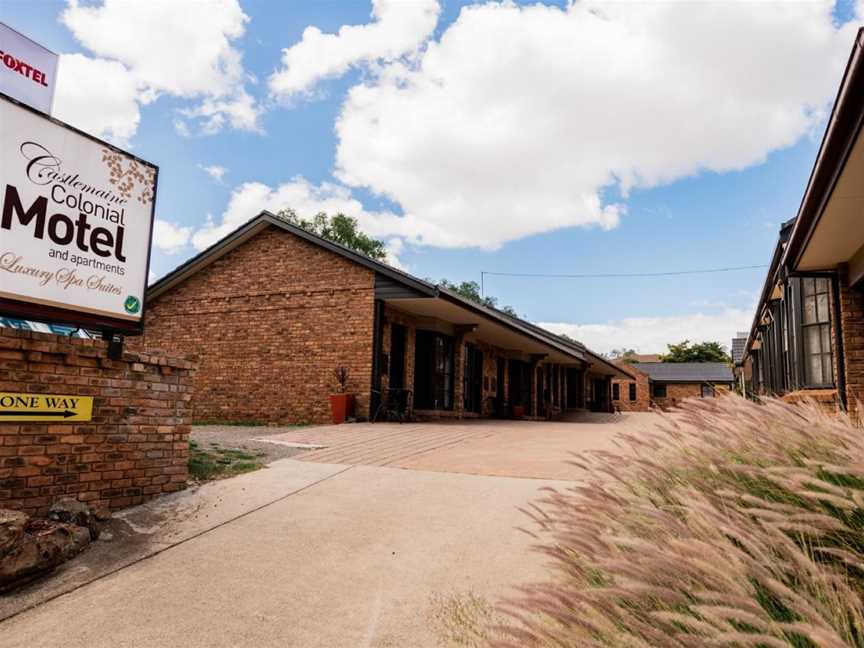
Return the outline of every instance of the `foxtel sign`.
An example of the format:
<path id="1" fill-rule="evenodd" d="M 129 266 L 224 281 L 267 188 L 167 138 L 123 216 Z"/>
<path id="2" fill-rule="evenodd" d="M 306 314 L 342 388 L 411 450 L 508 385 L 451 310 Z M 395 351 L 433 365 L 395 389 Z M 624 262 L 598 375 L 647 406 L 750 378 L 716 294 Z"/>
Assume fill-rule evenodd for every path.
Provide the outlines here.
<path id="1" fill-rule="evenodd" d="M 158 168 L 0 94 L 0 314 L 134 333 L 141 331 Z"/>

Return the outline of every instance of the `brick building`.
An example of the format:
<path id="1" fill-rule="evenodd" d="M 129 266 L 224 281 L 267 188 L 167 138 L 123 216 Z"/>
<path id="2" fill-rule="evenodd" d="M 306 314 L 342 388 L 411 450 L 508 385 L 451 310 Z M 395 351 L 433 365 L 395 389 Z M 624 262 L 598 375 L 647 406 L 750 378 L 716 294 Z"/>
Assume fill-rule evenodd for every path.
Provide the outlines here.
<path id="1" fill-rule="evenodd" d="M 688 398 L 707 398 L 732 388 L 734 379 L 732 368 L 724 363 L 679 363 L 641 362 L 628 365 L 628 370 L 636 379 L 625 380 L 619 378 L 613 380 L 613 405 L 617 411 L 648 411 L 653 408 L 668 409 L 675 406 L 682 400 Z"/>
<path id="2" fill-rule="evenodd" d="M 196 421 L 325 422 L 329 421 L 329 395 L 335 392 L 334 371 L 342 366 L 349 371 L 348 391 L 356 396 L 356 416 L 367 419 L 378 413 L 380 403 L 396 394 L 411 399 L 416 415 L 432 417 L 517 416 L 540 419 L 574 407 L 611 412 L 611 380 L 628 374 L 578 343 L 558 336 L 522 320 L 476 304 L 444 288 L 436 286 L 312 234 L 264 212 L 150 287 L 144 335 L 133 343 L 199 357 L 194 415 Z"/>
<path id="3" fill-rule="evenodd" d="M 858 33 L 817 158 L 796 217 L 782 225 L 738 370 L 752 373 L 747 393 L 779 395 L 792 401 L 808 395 L 832 408 L 855 410 L 857 401 L 864 398 L 864 225 L 860 219 L 864 209 L 864 137 L 861 130 L 864 119 L 864 29 Z"/>

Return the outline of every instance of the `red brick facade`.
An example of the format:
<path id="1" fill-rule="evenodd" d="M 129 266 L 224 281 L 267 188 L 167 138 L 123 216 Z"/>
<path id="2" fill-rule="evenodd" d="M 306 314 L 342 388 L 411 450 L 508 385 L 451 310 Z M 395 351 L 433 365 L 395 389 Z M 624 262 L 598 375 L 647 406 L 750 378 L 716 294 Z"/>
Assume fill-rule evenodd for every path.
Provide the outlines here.
<path id="1" fill-rule="evenodd" d="M 838 273 L 838 282 L 840 298 L 840 326 L 842 338 L 845 384 L 846 382 L 846 397 L 850 413 L 856 413 L 858 402 L 864 402 L 864 296 L 860 289 L 849 288 L 847 277 L 847 269 L 843 266 Z M 837 355 L 835 351 L 835 366 Z M 838 348 L 835 342 L 834 349 Z"/>
<path id="2" fill-rule="evenodd" d="M 636 411 L 645 412 L 651 410 L 651 396 L 650 381 L 647 375 L 638 370 L 638 364 L 632 364 L 622 363 L 623 368 L 636 376 L 637 380 L 631 380 L 615 379 L 612 381 L 613 389 L 613 397 L 615 392 L 615 385 L 618 385 L 618 400 L 613 399 L 613 405 L 617 411 Z M 630 395 L 631 385 L 635 385 L 635 400 L 630 400 Z"/>
<path id="3" fill-rule="evenodd" d="M 645 373 L 638 370 L 639 364 L 625 364 L 625 369 L 637 376 L 637 381 L 617 379 L 613 380 L 613 396 L 615 384 L 619 385 L 619 398 L 612 401 L 616 411 L 628 411 L 645 412 L 655 408 L 666 410 L 673 408 L 685 399 L 702 397 L 702 383 L 680 383 L 676 382 L 656 383 Z M 656 397 L 654 387 L 658 384 L 666 385 L 666 397 Z M 730 386 L 726 384 L 715 384 L 714 389 L 716 394 L 730 391 Z M 636 399 L 631 401 L 629 397 L 630 384 L 636 384 Z"/>
<path id="4" fill-rule="evenodd" d="M 195 422 L 330 423 L 329 395 L 335 392 L 334 370 L 344 366 L 349 372 L 348 392 L 357 396 L 356 418 L 375 419 L 380 402 L 387 402 L 390 368 L 395 360 L 392 345 L 393 325 L 405 326 L 403 386 L 409 390 L 422 389 L 421 399 L 414 393 L 414 413 L 421 417 L 466 417 L 513 413 L 508 371 L 498 385 L 497 367 L 518 360 L 520 373 L 530 384 L 530 402 L 522 404 L 527 417 L 550 416 L 587 401 L 585 395 L 572 404 L 566 403 L 568 370 L 585 372 L 582 349 L 554 339 L 551 333 L 534 334 L 529 323 L 513 321 L 493 312 L 485 313 L 457 297 L 440 295 L 435 287 L 341 249 L 264 213 L 209 252 L 177 270 L 150 289 L 144 334 L 138 345 L 198 356 L 193 414 Z M 482 352 L 482 373 L 473 382 L 477 401 L 466 406 L 463 379 L 469 342 Z M 436 367 L 429 366 L 415 386 L 418 330 L 441 334 L 427 340 L 438 347 L 425 347 L 419 357 L 429 365 L 429 353 L 436 354 Z M 603 387 L 602 402 L 593 404 L 594 408 L 608 408 L 609 377 L 615 370 L 601 362 L 587 374 Z M 505 340 L 509 348 L 497 348 L 489 340 Z M 452 372 L 442 353 L 449 353 L 452 344 Z M 540 373 L 546 379 L 541 395 L 537 391 Z M 585 379 L 585 392 L 590 395 L 594 380 Z M 545 396 L 552 406 L 539 411 Z M 524 335 L 524 348 L 512 335 Z M 452 384 L 452 391 L 443 390 L 442 384 Z M 432 300 L 418 305 L 416 298 Z M 423 411 L 422 407 L 447 408 Z M 495 398 L 501 392 L 504 403 Z"/>
<path id="5" fill-rule="evenodd" d="M 190 431 L 193 363 L 156 354 L 125 353 L 120 361 L 107 359 L 107 343 L 0 328 L 0 392 L 51 393 L 94 396 L 93 421 L 71 423 L 0 423 L 0 508 L 14 508 L 33 514 L 43 514 L 58 496 L 71 495 L 89 504 L 117 508 L 137 504 L 160 494 L 184 488 L 187 479 L 188 437 Z"/>
<path id="6" fill-rule="evenodd" d="M 325 423 L 330 421 L 329 394 L 335 391 L 334 370 L 345 366 L 349 372 L 348 391 L 357 394 L 357 416 L 368 417 L 373 351 L 374 295 L 374 271 L 271 226 L 149 303 L 142 344 L 169 352 L 199 355 L 200 367 L 195 378 L 194 420 L 198 421 Z"/>
<path id="7" fill-rule="evenodd" d="M 690 398 L 698 398 L 702 397 L 702 383 L 665 383 L 666 387 L 666 398 L 658 397 L 652 394 L 652 400 L 655 406 L 666 411 L 678 405 L 682 400 Z M 724 384 L 720 385 L 714 385 L 715 395 L 730 391 L 730 387 Z"/>

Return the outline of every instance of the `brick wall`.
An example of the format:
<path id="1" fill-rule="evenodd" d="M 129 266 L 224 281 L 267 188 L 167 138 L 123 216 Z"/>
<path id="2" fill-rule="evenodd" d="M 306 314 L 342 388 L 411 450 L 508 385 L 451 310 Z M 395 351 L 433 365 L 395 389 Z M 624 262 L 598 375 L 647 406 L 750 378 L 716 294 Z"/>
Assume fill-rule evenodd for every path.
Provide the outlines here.
<path id="1" fill-rule="evenodd" d="M 846 268 L 840 268 L 838 273 L 840 300 L 841 328 L 844 356 L 847 402 L 850 413 L 856 414 L 858 401 L 864 402 L 864 294 L 858 290 L 849 287 L 848 282 Z"/>
<path id="2" fill-rule="evenodd" d="M 334 370 L 342 365 L 350 371 L 349 390 L 357 396 L 357 415 L 367 417 L 371 385 L 374 312 L 374 272 L 284 231 L 270 227 L 149 303 L 143 344 L 173 353 L 196 354 L 200 360 L 195 379 L 194 417 L 196 421 L 248 421 L 288 423 L 325 423 L 330 421 L 329 395 L 335 391 Z"/>
<path id="3" fill-rule="evenodd" d="M 619 400 L 613 400 L 613 405 L 617 411 L 650 411 L 651 407 L 651 398 L 650 381 L 647 375 L 637 369 L 639 368 L 631 364 L 623 364 L 623 368 L 636 376 L 638 380 L 613 379 L 612 384 L 619 386 Z M 629 398 L 629 392 L 631 383 L 636 385 L 636 398 L 633 402 Z"/>
<path id="4" fill-rule="evenodd" d="M 33 514 L 44 514 L 55 498 L 69 494 L 89 504 L 117 508 L 138 504 L 159 494 L 184 489 L 187 478 L 188 436 L 190 432 L 193 362 L 155 354 L 125 353 L 122 360 L 108 360 L 106 343 L 0 328 L 0 391 L 11 392 L 86 395 L 94 397 L 93 421 L 72 423 L 0 423 L 0 508 L 14 508 Z"/>
<path id="5" fill-rule="evenodd" d="M 652 397 L 653 402 L 661 409 L 669 409 L 676 406 L 683 400 L 689 398 L 697 398 L 701 397 L 701 383 L 666 383 L 667 387 L 667 394 L 665 398 Z M 715 393 L 719 395 L 722 392 L 726 392 L 730 391 L 729 385 L 715 385 Z"/>

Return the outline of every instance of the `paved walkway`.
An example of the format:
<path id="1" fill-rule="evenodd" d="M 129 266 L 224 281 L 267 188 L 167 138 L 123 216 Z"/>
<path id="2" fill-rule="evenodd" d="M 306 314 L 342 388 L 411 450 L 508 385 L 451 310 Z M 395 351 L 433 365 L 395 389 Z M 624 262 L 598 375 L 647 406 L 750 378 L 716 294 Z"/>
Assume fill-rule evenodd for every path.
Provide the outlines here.
<path id="1" fill-rule="evenodd" d="M 292 488 L 270 504 L 189 536 L 162 552 L 0 623 L 0 644 L 5 648 L 169 648 L 232 648 L 240 645 L 261 648 L 371 648 L 434 647 L 442 645 L 431 618 L 441 609 L 435 600 L 469 592 L 493 602 L 512 585 L 544 578 L 543 557 L 529 550 L 532 539 L 514 529 L 528 521 L 517 509 L 536 497 L 542 486 L 567 487 L 561 482 L 408 471 L 384 467 L 327 465 L 284 459 L 271 464 L 270 468 L 222 482 L 218 496 L 188 493 L 183 509 L 197 511 L 197 522 L 181 521 L 172 525 L 197 529 L 207 510 L 219 512 L 250 492 L 279 490 L 280 480 L 290 474 Z"/>
<path id="2" fill-rule="evenodd" d="M 575 479 L 577 471 L 566 462 L 573 452 L 614 448 L 613 436 L 621 430 L 636 431 L 656 424 L 658 417 L 654 414 L 600 414 L 582 413 L 557 421 L 474 420 L 450 422 L 352 424 L 298 428 L 265 437 L 270 442 L 312 446 L 317 448 L 295 456 L 299 461 L 352 465 L 389 466 L 429 471 L 553 479 Z"/>
<path id="3" fill-rule="evenodd" d="M 442 646 L 433 618 L 440 609 L 438 600 L 469 593 L 494 603 L 514 585 L 546 579 L 543 556 L 529 549 L 535 540 L 515 529 L 531 524 L 519 510 L 539 496 L 541 487 L 569 488 L 580 472 L 565 460 L 570 452 L 612 447 L 615 432 L 637 433 L 656 424 L 655 415 L 586 416 L 575 422 L 484 421 L 409 425 L 350 425 L 295 429 L 278 435 L 278 442 L 327 445 L 294 458 L 276 461 L 263 470 L 172 495 L 124 512 L 126 522 L 151 539 L 113 568 L 98 565 L 99 546 L 72 562 L 56 577 L 7 602 L 0 632 L 2 648 L 92 648 L 234 647 L 384 648 Z"/>

